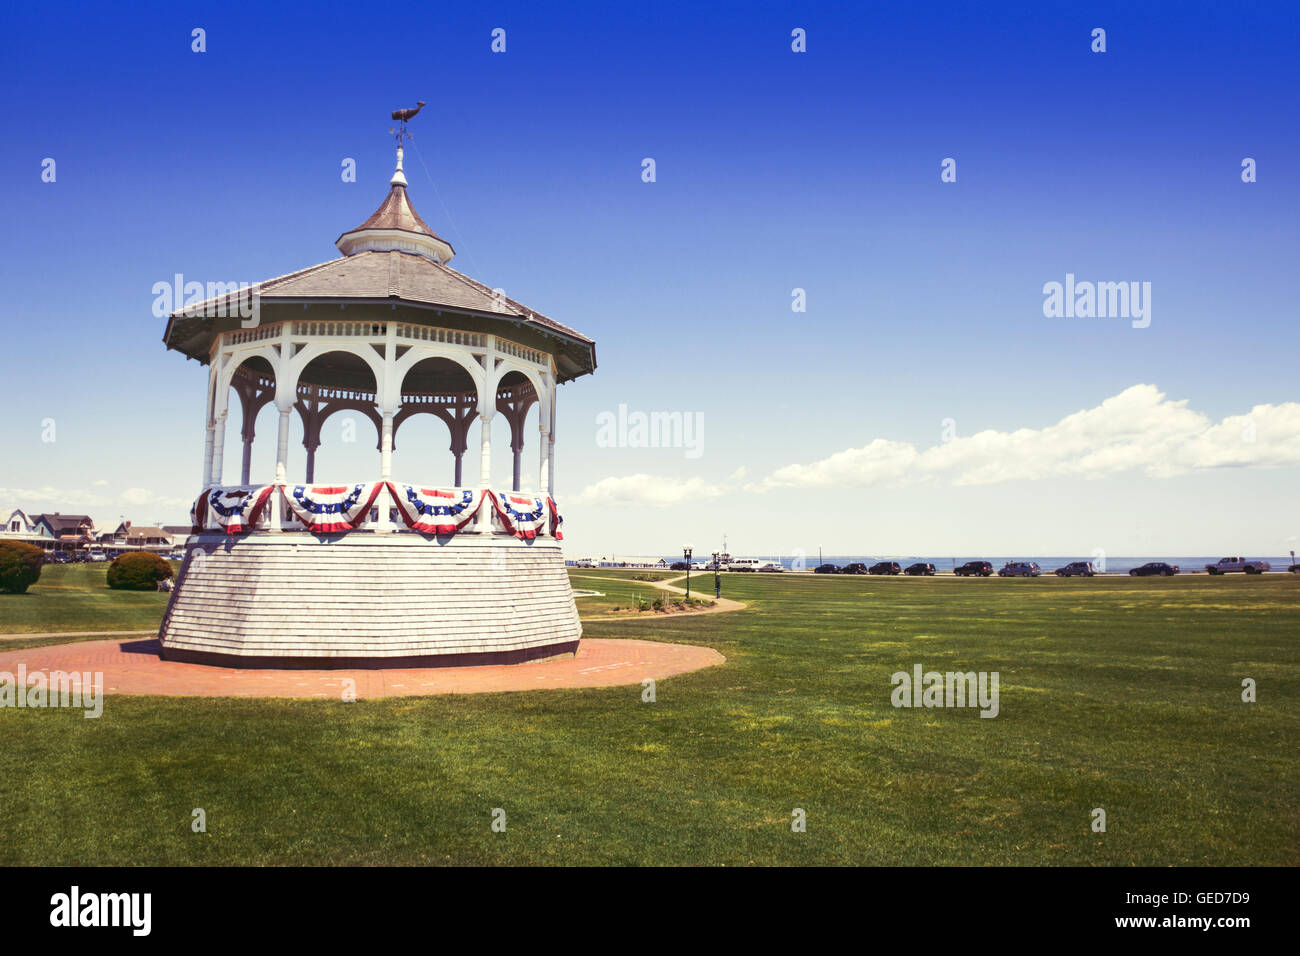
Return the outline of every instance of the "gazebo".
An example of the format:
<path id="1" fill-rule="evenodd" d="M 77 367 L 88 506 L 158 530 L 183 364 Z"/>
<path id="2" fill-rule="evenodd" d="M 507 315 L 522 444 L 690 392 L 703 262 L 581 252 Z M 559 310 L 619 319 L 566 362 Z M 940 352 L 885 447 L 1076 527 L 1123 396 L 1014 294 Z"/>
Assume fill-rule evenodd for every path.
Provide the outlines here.
<path id="1" fill-rule="evenodd" d="M 168 316 L 164 344 L 208 366 L 202 491 L 194 505 L 192 535 L 159 635 L 166 659 L 240 666 L 308 667 L 417 666 L 520 662 L 576 653 L 581 630 L 559 543 L 562 521 L 552 495 L 557 386 L 595 370 L 594 341 L 449 267 L 455 250 L 418 216 L 409 200 L 400 141 L 389 193 L 373 215 L 335 241 L 342 257 L 179 308 Z M 374 472 L 317 480 L 315 462 L 325 420 L 346 410 L 372 421 L 379 439 Z M 447 424 L 452 460 L 444 477 L 392 475 L 394 438 L 405 421 L 424 413 Z M 254 427 L 259 411 L 272 403 L 278 413 L 274 475 L 253 474 Z M 491 422 L 499 413 L 510 426 L 513 478 L 509 489 L 491 486 Z M 234 410 L 242 446 L 238 484 L 227 484 L 223 450 Z M 524 482 L 525 421 L 537 405 L 537 483 Z M 301 421 L 306 457 L 304 474 L 289 474 L 290 424 L 295 414 Z M 479 475 L 467 481 L 461 466 L 476 422 L 479 430 Z"/>

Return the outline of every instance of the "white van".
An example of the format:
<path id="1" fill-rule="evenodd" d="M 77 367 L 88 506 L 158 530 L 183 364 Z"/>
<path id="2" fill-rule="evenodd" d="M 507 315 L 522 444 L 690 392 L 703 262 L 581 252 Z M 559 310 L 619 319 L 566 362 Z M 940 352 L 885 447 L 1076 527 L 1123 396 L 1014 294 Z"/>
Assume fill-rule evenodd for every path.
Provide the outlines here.
<path id="1" fill-rule="evenodd" d="M 765 562 L 758 559 L 735 558 L 731 560 L 726 566 L 727 571 L 733 571 L 756 572 Z"/>

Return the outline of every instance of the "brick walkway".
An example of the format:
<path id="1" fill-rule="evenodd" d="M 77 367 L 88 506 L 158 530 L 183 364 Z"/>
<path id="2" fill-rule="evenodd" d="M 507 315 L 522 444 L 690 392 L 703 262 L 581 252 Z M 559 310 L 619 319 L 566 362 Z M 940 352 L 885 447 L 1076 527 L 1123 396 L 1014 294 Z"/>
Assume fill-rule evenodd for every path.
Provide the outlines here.
<path id="1" fill-rule="evenodd" d="M 159 660 L 157 639 L 118 640 L 112 639 L 0 652 L 0 670 L 14 673 L 21 662 L 29 673 L 59 671 L 102 672 L 106 694 L 177 696 L 340 698 L 347 678 L 355 681 L 356 698 L 369 698 L 635 685 L 647 678 L 660 679 L 724 663 L 725 658 L 715 650 L 701 646 L 634 640 L 583 639 L 576 658 L 512 665 L 394 670 L 273 670 L 224 668 Z"/>

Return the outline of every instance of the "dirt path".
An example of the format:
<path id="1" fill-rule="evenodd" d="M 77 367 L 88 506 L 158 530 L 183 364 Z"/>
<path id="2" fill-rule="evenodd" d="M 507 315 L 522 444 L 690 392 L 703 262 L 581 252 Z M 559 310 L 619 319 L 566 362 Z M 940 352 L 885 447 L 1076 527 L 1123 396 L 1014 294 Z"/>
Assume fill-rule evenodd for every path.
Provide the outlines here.
<path id="1" fill-rule="evenodd" d="M 670 620 L 684 617 L 728 612 L 742 610 L 747 607 L 745 603 L 726 598 L 716 598 L 713 606 L 686 611 L 676 611 L 663 613 L 653 612 L 640 612 L 636 614 L 617 614 L 582 617 L 583 623 L 602 621 L 651 621 Z M 674 582 L 684 580 L 686 576 L 682 574 L 677 577 L 658 581 L 641 582 L 671 593 L 684 595 L 686 590 L 675 586 Z"/>
<path id="2" fill-rule="evenodd" d="M 62 637 L 72 638 L 97 636 L 105 638 L 157 636 L 158 628 L 147 630 L 117 631 L 105 631 L 101 630 L 89 631 L 77 631 L 10 633 L 0 634 L 0 640 L 39 639 Z"/>

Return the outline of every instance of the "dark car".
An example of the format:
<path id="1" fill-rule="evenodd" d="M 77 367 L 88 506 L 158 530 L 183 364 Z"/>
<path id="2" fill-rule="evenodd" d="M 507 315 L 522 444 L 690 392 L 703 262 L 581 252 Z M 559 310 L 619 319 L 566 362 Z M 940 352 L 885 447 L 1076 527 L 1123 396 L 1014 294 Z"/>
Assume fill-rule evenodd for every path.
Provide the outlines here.
<path id="1" fill-rule="evenodd" d="M 841 572 L 838 566 L 830 563 L 825 563 L 818 566 L 814 569 L 814 573 L 819 574 L 837 574 Z"/>
<path id="2" fill-rule="evenodd" d="M 868 573 L 874 575 L 895 575 L 900 574 L 902 570 L 899 563 L 890 561 L 882 561 L 873 565 L 868 569 Z"/>
<path id="3" fill-rule="evenodd" d="M 1288 567 L 1288 571 L 1292 573 L 1300 573 L 1300 564 L 1293 564 Z"/>
<path id="4" fill-rule="evenodd" d="M 1149 562 L 1139 567 L 1131 569 L 1128 574 L 1131 576 L 1150 576 L 1152 575 L 1171 576 L 1176 574 L 1180 571 L 1178 567 L 1162 562 Z"/>
<path id="5" fill-rule="evenodd" d="M 925 563 L 919 562 L 911 565 L 902 572 L 908 575 L 923 576 L 932 576 L 936 574 L 935 566 L 931 563 Z"/>
<path id="6" fill-rule="evenodd" d="M 970 561 L 958 567 L 954 570 L 954 574 L 958 576 L 991 576 L 993 572 L 993 567 L 991 563 L 987 561 Z"/>
<path id="7" fill-rule="evenodd" d="M 840 570 L 840 574 L 865 574 L 869 573 L 867 566 L 863 563 L 850 563 Z"/>
<path id="8" fill-rule="evenodd" d="M 1095 576 L 1096 570 L 1090 561 L 1075 561 L 1056 569 L 1055 574 L 1062 577 L 1069 576 Z"/>
<path id="9" fill-rule="evenodd" d="M 998 575 L 1002 577 L 1010 577 L 1014 576 L 1029 577 L 1041 576 L 1041 569 L 1037 563 L 1033 562 L 1007 562 L 1002 569 L 998 570 Z"/>
<path id="10" fill-rule="evenodd" d="M 687 571 L 690 567 L 685 561 L 678 561 L 670 564 L 670 571 Z"/>
<path id="11" fill-rule="evenodd" d="M 71 563 L 72 559 L 70 555 L 66 552 L 60 551 L 55 551 L 47 554 L 47 563 L 60 564 Z"/>

